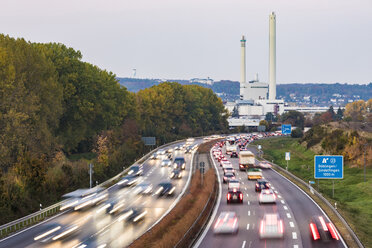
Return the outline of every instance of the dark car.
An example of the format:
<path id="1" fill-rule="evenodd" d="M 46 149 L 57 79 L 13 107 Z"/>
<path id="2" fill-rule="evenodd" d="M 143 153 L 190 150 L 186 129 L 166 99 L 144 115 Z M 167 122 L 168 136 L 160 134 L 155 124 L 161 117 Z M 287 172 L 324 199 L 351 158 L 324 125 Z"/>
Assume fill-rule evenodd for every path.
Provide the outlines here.
<path id="1" fill-rule="evenodd" d="M 143 169 L 141 165 L 134 165 L 130 167 L 130 171 L 129 169 L 128 175 L 135 176 L 141 176 L 143 173 Z"/>
<path id="2" fill-rule="evenodd" d="M 322 216 L 312 216 L 311 220 L 310 221 L 310 232 L 312 237 L 314 241 L 318 241 L 321 240 L 325 242 L 328 242 L 334 240 L 338 240 L 340 239 L 337 231 L 334 225 L 330 222 L 329 222 L 325 220 L 327 219 Z"/>
<path id="3" fill-rule="evenodd" d="M 130 223 L 137 223 L 143 219 L 147 213 L 147 211 L 140 208 L 133 207 L 127 208 L 129 209 L 124 210 L 118 219 L 119 223 L 120 221 L 124 221 Z"/>
<path id="4" fill-rule="evenodd" d="M 270 189 L 270 185 L 268 181 L 264 179 L 258 179 L 255 186 L 255 191 L 257 192 L 261 192 L 261 190 L 266 189 Z"/>
<path id="5" fill-rule="evenodd" d="M 171 173 L 170 174 L 170 178 L 174 179 L 178 179 L 182 178 L 182 171 L 178 169 L 173 169 Z"/>
<path id="6" fill-rule="evenodd" d="M 158 185 L 156 189 L 155 194 L 159 196 L 169 196 L 173 195 L 175 190 L 175 186 L 171 185 L 173 184 L 169 182 L 163 182 L 159 184 Z"/>
<path id="7" fill-rule="evenodd" d="M 174 160 L 174 164 L 176 168 L 174 169 L 180 168 L 178 169 L 184 170 L 186 165 L 186 161 L 185 161 L 184 157 L 176 157 Z"/>
<path id="8" fill-rule="evenodd" d="M 227 203 L 234 203 L 232 202 L 239 203 L 243 203 L 243 193 L 241 191 L 234 188 L 233 190 L 228 191 L 227 196 Z"/>
<path id="9" fill-rule="evenodd" d="M 223 177 L 223 183 L 228 183 L 230 179 L 235 179 L 235 177 L 233 173 L 229 172 L 227 173 L 225 173 Z"/>
<path id="10" fill-rule="evenodd" d="M 232 152 L 230 156 L 231 158 L 235 157 L 233 158 L 238 158 L 238 153 L 236 152 Z"/>

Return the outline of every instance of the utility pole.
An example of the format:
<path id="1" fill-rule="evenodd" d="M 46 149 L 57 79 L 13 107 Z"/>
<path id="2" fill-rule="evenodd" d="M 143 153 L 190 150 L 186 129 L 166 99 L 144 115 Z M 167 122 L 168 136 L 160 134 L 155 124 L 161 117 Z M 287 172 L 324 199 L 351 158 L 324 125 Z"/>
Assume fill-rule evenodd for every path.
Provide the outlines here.
<path id="1" fill-rule="evenodd" d="M 90 182 L 90 188 L 92 188 L 92 174 L 94 173 L 93 170 L 94 165 L 91 163 L 89 164 L 89 168 Z"/>

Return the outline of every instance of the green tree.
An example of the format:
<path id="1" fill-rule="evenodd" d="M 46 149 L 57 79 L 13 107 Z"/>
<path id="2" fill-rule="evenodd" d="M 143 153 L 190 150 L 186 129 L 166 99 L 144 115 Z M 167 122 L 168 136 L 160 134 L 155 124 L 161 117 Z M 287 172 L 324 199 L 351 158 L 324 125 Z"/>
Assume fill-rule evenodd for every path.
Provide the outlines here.
<path id="1" fill-rule="evenodd" d="M 284 113 L 281 117 L 281 121 L 282 123 L 286 123 L 293 124 L 291 125 L 301 128 L 299 129 L 303 129 L 304 128 L 304 124 L 305 120 L 304 116 L 301 112 L 295 111 L 291 111 Z"/>

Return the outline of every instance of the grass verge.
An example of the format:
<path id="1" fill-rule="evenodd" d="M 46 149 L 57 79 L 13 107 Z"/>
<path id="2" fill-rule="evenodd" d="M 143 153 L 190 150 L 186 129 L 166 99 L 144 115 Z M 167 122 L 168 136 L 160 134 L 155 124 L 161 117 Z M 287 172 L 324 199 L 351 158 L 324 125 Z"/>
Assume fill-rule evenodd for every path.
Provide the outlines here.
<path id="1" fill-rule="evenodd" d="M 363 182 L 363 169 L 359 168 L 349 168 L 346 163 L 344 170 L 344 179 L 340 180 L 334 180 L 335 186 L 335 194 L 333 198 L 332 180 L 316 180 L 314 187 L 319 192 L 332 204 L 337 203 L 337 209 L 342 215 L 357 235 L 365 247 L 372 247 L 372 230 L 371 226 L 372 218 L 372 171 L 370 167 L 367 168 L 367 182 Z M 284 168 L 286 167 L 285 152 L 291 152 L 291 159 L 289 162 L 289 171 L 306 182 L 314 180 L 314 153 L 299 144 L 296 139 L 284 137 L 283 138 L 269 139 L 256 141 L 253 145 L 261 145 L 264 152 L 264 158 Z M 339 229 L 341 233 L 350 247 L 355 247 L 350 241 L 346 230 Z M 328 208 L 318 199 L 314 198 L 312 194 L 308 194 L 324 209 Z M 327 213 L 333 221 L 337 224 L 336 217 L 328 209 Z M 304 190 L 309 193 L 308 188 L 298 184 Z"/>

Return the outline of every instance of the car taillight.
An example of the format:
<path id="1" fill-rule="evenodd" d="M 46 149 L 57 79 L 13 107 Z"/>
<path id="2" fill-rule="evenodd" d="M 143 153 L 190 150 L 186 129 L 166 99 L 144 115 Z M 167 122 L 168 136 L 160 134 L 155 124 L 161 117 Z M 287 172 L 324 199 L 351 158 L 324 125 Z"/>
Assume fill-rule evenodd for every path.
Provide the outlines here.
<path id="1" fill-rule="evenodd" d="M 328 229 L 323 217 L 321 216 L 319 216 L 319 219 L 321 224 L 324 231 L 328 231 Z"/>
<path id="2" fill-rule="evenodd" d="M 312 235 L 313 239 L 316 240 L 320 239 L 320 236 L 315 224 L 314 223 L 310 223 L 310 228 Z"/>
<path id="3" fill-rule="evenodd" d="M 331 235 L 333 239 L 339 240 L 339 237 L 335 228 L 333 224 L 331 223 L 329 223 L 327 224 L 330 231 Z"/>
<path id="4" fill-rule="evenodd" d="M 241 192 L 240 194 L 240 198 L 242 201 L 243 197 L 243 194 Z"/>

